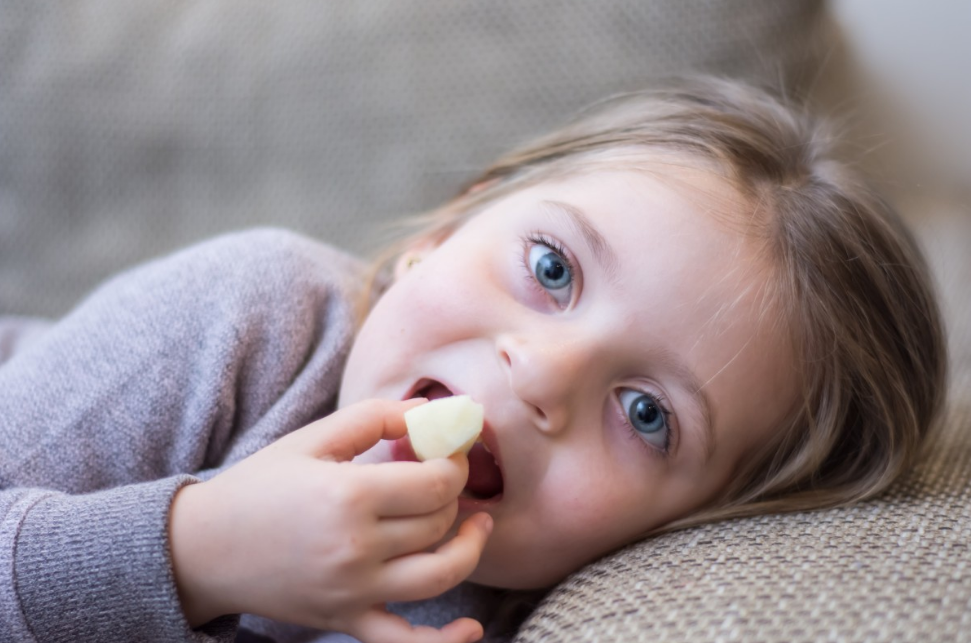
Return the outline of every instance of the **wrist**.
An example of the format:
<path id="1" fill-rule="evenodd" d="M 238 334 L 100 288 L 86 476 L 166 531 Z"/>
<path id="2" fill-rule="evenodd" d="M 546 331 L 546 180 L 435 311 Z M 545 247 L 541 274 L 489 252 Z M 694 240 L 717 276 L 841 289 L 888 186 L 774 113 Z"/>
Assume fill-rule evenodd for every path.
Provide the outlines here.
<path id="1" fill-rule="evenodd" d="M 225 614 L 232 613 L 226 593 L 219 590 L 220 573 L 224 568 L 216 555 L 221 548 L 217 542 L 217 527 L 209 504 L 206 483 L 197 483 L 184 486 L 175 495 L 171 505 L 169 519 L 169 537 L 173 572 L 182 610 L 191 627 L 195 628 Z"/>

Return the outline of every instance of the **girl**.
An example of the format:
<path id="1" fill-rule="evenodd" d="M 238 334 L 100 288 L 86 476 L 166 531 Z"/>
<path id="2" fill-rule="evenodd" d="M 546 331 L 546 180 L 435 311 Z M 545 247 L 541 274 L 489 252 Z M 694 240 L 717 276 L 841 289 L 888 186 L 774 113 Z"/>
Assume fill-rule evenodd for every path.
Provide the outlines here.
<path id="1" fill-rule="evenodd" d="M 0 590 L 4 637 L 16 640 L 230 640 L 257 632 L 277 640 L 325 640 L 341 631 L 364 641 L 472 641 L 483 636 L 478 621 L 461 617 L 440 628 L 416 626 L 384 609 L 387 602 L 428 600 L 468 579 L 475 587 L 546 588 L 589 561 L 646 535 L 724 518 L 837 505 L 876 495 L 910 465 L 941 403 L 945 364 L 941 324 L 920 254 L 890 208 L 833 157 L 829 140 L 806 115 L 764 93 L 729 81 L 700 80 L 605 102 L 567 127 L 504 158 L 385 256 L 363 296 L 378 295 L 356 330 L 352 300 L 362 287 L 359 266 L 332 250 L 286 232 L 262 231 L 227 236 L 133 271 L 109 283 L 60 323 L 19 346 L 0 372 L 0 563 L 7 580 Z M 422 400 L 462 393 L 485 404 L 484 440 L 466 457 L 417 463 L 407 441 L 401 413 Z M 427 602 L 400 609 L 413 622 L 430 616 Z M 240 612 L 308 627 L 284 626 Z"/>

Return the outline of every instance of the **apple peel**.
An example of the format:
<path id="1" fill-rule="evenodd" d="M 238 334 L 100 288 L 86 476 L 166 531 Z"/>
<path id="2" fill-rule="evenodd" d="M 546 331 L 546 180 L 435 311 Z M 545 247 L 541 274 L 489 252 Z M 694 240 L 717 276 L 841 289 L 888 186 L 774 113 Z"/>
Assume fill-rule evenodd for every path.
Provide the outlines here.
<path id="1" fill-rule="evenodd" d="M 483 406 L 467 395 L 459 395 L 437 399 L 410 409 L 404 413 L 404 417 L 412 447 L 418 459 L 423 461 L 435 458 L 447 458 L 456 453 L 460 452 L 467 454 L 479 437 L 483 428 L 484 414 Z"/>

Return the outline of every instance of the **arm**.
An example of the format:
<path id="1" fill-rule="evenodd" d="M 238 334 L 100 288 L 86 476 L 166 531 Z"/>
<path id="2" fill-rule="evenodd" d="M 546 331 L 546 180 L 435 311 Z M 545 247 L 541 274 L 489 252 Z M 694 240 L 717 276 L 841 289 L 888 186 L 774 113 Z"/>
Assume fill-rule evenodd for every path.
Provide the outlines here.
<path id="1" fill-rule="evenodd" d="M 71 495 L 42 489 L 13 489 L 0 492 L 0 614 L 0 639 L 25 642 L 57 640 L 232 641 L 237 620 L 232 617 L 217 620 L 194 632 L 183 617 L 175 589 L 164 536 L 169 498 L 190 480 L 186 475 L 173 478 L 83 495 Z"/>
<path id="2" fill-rule="evenodd" d="M 0 639 L 27 640 L 57 638 L 123 640 L 190 640 L 193 635 L 181 613 L 171 569 L 166 522 L 171 499 L 191 478 L 183 475 L 227 466 L 330 410 L 351 321 L 342 281 L 352 265 L 323 247 L 281 232 L 259 232 L 232 236 L 185 251 L 113 280 L 62 321 L 0 367 Z"/>

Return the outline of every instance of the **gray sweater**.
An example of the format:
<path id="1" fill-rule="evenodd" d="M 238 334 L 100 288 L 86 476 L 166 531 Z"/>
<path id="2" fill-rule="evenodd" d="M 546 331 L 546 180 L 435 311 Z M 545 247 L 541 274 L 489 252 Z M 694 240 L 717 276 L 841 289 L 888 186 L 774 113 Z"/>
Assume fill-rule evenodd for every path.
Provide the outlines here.
<path id="1" fill-rule="evenodd" d="M 0 332 L 0 427 L 0 641 L 216 641 L 253 640 L 252 632 L 280 641 L 350 640 L 249 616 L 225 617 L 196 630 L 189 629 L 180 609 L 173 577 L 166 526 L 171 498 L 181 486 L 209 477 L 285 434 L 333 411 L 353 325 L 352 313 L 362 267 L 353 259 L 317 242 L 280 230 L 261 230 L 228 235 L 135 269 L 108 282 L 59 323 L 30 333 Z M 414 621 L 438 624 L 464 614 L 487 620 L 495 592 L 463 586 L 435 601 L 394 608 Z"/>

